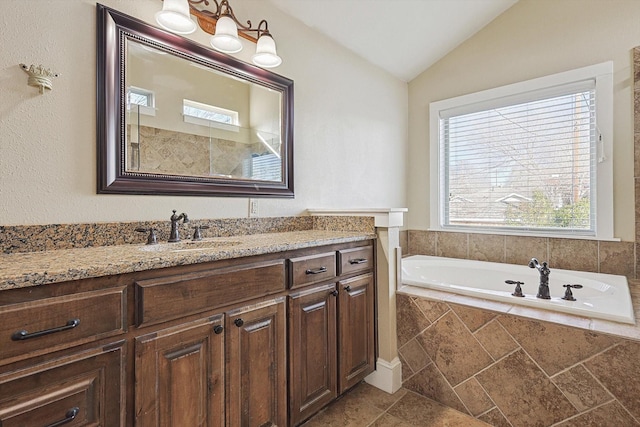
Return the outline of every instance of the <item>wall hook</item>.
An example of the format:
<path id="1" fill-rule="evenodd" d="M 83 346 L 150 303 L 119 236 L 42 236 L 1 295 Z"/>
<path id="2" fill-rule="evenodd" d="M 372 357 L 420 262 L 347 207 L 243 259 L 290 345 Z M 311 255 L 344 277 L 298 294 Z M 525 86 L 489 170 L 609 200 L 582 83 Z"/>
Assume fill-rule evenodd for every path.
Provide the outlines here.
<path id="1" fill-rule="evenodd" d="M 52 78 L 60 75 L 53 72 L 49 69 L 45 69 L 42 65 L 35 66 L 32 64 L 29 68 L 24 64 L 19 64 L 22 69 L 29 75 L 28 80 L 28 85 L 30 86 L 39 87 L 40 94 L 44 94 L 44 89 L 52 90 Z"/>

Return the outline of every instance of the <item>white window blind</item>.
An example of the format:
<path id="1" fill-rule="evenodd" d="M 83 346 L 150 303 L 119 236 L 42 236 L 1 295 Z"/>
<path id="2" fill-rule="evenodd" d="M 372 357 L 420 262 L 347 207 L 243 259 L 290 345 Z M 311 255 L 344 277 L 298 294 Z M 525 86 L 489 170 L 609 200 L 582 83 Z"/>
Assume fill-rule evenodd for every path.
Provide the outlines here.
<path id="1" fill-rule="evenodd" d="M 613 233 L 613 63 L 607 62 L 430 103 L 430 229 L 439 230 L 557 237 L 595 238 L 601 240 L 615 240 Z"/>
<path id="2" fill-rule="evenodd" d="M 540 98 L 540 94 L 535 94 L 534 100 L 512 104 L 512 99 L 504 101 L 502 106 L 486 109 L 476 105 L 478 111 L 461 114 L 445 114 L 440 123 L 441 154 L 444 189 L 442 193 L 445 225 L 510 228 L 579 230 L 593 233 L 595 225 L 595 213 L 591 203 L 592 186 L 596 169 L 595 80 L 563 88 L 554 88 L 554 96 Z"/>

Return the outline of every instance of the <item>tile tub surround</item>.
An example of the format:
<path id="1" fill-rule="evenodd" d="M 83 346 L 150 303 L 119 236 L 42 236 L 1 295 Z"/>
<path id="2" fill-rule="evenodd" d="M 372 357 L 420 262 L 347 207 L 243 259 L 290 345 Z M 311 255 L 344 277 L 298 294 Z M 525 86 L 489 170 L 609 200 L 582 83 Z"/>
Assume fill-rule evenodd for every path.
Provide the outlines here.
<path id="1" fill-rule="evenodd" d="M 610 335 L 453 303 L 397 294 L 399 354 L 403 365 L 403 387 L 496 426 L 640 426 L 640 341 Z"/>
<path id="2" fill-rule="evenodd" d="M 531 258 L 537 258 L 540 262 L 547 261 L 552 271 L 556 268 L 570 270 L 622 275 L 630 279 L 636 279 L 636 250 L 634 242 L 620 242 L 517 236 L 408 230 L 407 247 L 402 251 L 411 255 L 427 255 L 524 265 L 528 265 Z"/>
<path id="3" fill-rule="evenodd" d="M 158 240 L 165 243 L 168 238 L 170 229 L 169 218 L 171 214 L 169 209 L 166 221 L 151 221 L 127 222 L 71 224 L 0 226 L 0 248 L 2 253 L 31 252 L 49 250 L 146 243 L 147 234 L 135 232 L 138 227 L 148 228 L 152 227 L 157 229 Z M 189 239 L 196 224 L 210 228 L 202 231 L 203 237 L 223 237 L 243 235 L 310 230 L 355 231 L 374 233 L 373 218 L 361 217 L 332 217 L 296 216 L 292 217 L 206 219 L 191 218 L 189 223 L 180 225 L 180 231 L 183 239 Z"/>

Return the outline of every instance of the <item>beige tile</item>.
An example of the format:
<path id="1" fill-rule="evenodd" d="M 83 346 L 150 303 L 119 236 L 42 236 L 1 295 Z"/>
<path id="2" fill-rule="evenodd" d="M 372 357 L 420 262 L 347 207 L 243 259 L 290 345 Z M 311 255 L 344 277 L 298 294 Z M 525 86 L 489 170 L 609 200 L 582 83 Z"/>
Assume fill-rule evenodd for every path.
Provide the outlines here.
<path id="1" fill-rule="evenodd" d="M 398 355 L 398 356 L 401 363 L 402 371 L 402 381 L 404 382 L 408 380 L 414 373 L 414 372 L 401 354 Z"/>
<path id="2" fill-rule="evenodd" d="M 548 239 L 539 237 L 515 236 L 505 236 L 505 250 L 506 254 L 505 261 L 510 264 L 527 265 L 532 258 L 536 258 L 539 260 L 548 260 Z"/>
<path id="3" fill-rule="evenodd" d="M 640 90 L 640 47 L 633 48 L 633 60 L 634 82 L 634 91 Z M 640 129 L 636 128 L 636 132 L 640 132 Z"/>
<path id="4" fill-rule="evenodd" d="M 582 365 L 578 365 L 569 370 L 559 374 L 551 379 L 556 385 L 580 412 L 593 408 L 608 401 L 613 400 L 613 396 L 608 393 L 586 369 Z"/>
<path id="5" fill-rule="evenodd" d="M 457 317 L 452 312 L 448 313 L 418 336 L 418 340 L 429 356 L 453 387 L 469 378 L 492 363 L 493 359 L 483 348 Z"/>
<path id="6" fill-rule="evenodd" d="M 365 382 L 363 382 L 348 392 L 349 398 L 356 400 L 365 401 L 369 404 L 374 406 L 379 409 L 385 411 L 395 403 L 407 393 L 407 390 L 401 389 L 393 394 L 387 393 Z"/>
<path id="7" fill-rule="evenodd" d="M 475 337 L 488 352 L 492 356 L 494 360 L 498 360 L 519 347 L 516 341 L 511 337 L 496 319 L 474 333 Z"/>
<path id="8" fill-rule="evenodd" d="M 636 178 L 640 177 L 640 129 L 635 129 L 634 138 L 634 177 Z M 636 82 L 637 86 L 640 82 Z"/>
<path id="9" fill-rule="evenodd" d="M 500 316 L 499 321 L 502 325 L 540 366 L 548 375 L 553 375 L 615 344 L 618 340 L 607 335 L 594 333 L 586 330 L 577 329 L 549 323 L 523 319 L 515 316 Z"/>
<path id="10" fill-rule="evenodd" d="M 640 91 L 635 91 L 634 94 L 634 129 L 636 132 L 640 131 Z"/>
<path id="11" fill-rule="evenodd" d="M 599 270 L 601 273 L 622 275 L 631 278 L 635 278 L 634 251 L 634 242 L 615 242 L 599 241 Z"/>
<path id="12" fill-rule="evenodd" d="M 418 255 L 416 254 L 434 256 L 436 253 L 436 234 L 435 232 L 419 230 L 409 230 L 408 235 L 408 253 L 412 255 Z"/>
<path id="13" fill-rule="evenodd" d="M 449 305 L 462 321 L 469 329 L 472 333 L 486 324 L 497 316 L 497 314 L 487 311 L 460 305 L 453 304 Z"/>
<path id="14" fill-rule="evenodd" d="M 397 295 L 396 303 L 397 323 L 397 336 L 398 346 L 402 346 L 412 339 L 430 325 L 431 323 L 424 315 L 413 301 L 411 297 L 401 295 Z"/>
<path id="15" fill-rule="evenodd" d="M 401 230 L 399 233 L 399 242 L 402 252 L 402 254 L 409 254 L 409 231 L 407 230 Z"/>
<path id="16" fill-rule="evenodd" d="M 468 255 L 468 237 L 466 233 L 437 232 L 436 241 L 436 254 L 437 256 L 466 259 Z"/>
<path id="17" fill-rule="evenodd" d="M 442 404 L 466 413 L 466 409 L 442 374 L 432 362 L 413 376 L 407 381 L 403 383 L 403 387 L 420 395 L 434 400 Z"/>
<path id="18" fill-rule="evenodd" d="M 549 239 L 549 266 L 553 275 L 553 268 L 567 269 L 579 271 L 598 272 L 598 242 L 590 240 L 558 239 Z"/>
<path id="19" fill-rule="evenodd" d="M 485 422 L 490 425 L 494 427 L 512 427 L 512 426 L 498 408 L 495 408 L 478 417 L 478 419 Z"/>
<path id="20" fill-rule="evenodd" d="M 489 397 L 475 378 L 470 378 L 470 379 L 458 385 L 454 389 L 471 414 L 475 416 L 487 411 L 495 406 Z"/>
<path id="21" fill-rule="evenodd" d="M 430 300 L 422 298 L 417 298 L 414 300 L 416 304 L 424 314 L 431 322 L 435 322 L 439 318 L 445 314 L 450 309 L 448 305 L 443 302 Z"/>
<path id="22" fill-rule="evenodd" d="M 557 427 L 605 427 L 609 426 L 614 427 L 627 427 L 640 426 L 640 423 L 632 418 L 616 401 L 607 404 L 557 425 Z"/>
<path id="23" fill-rule="evenodd" d="M 518 350 L 477 375 L 476 378 L 512 425 L 517 426 L 549 426 L 577 413 L 576 410 L 560 391 L 522 350 Z"/>
<path id="24" fill-rule="evenodd" d="M 482 261 L 497 262 L 501 263 L 505 261 L 505 236 L 500 235 L 482 234 L 469 234 L 468 238 L 469 254 L 469 259 Z"/>
<path id="25" fill-rule="evenodd" d="M 585 362 L 585 366 L 618 400 L 636 419 L 640 419 L 640 343 L 636 342 L 626 341 L 621 344 Z"/>
<path id="26" fill-rule="evenodd" d="M 398 350 L 413 372 L 418 372 L 427 365 L 430 361 L 429 357 L 425 351 L 415 338 L 414 338 Z"/>
<path id="27" fill-rule="evenodd" d="M 405 422 L 400 419 L 386 413 L 385 413 L 373 423 L 369 427 L 413 427 L 413 425 L 409 423 Z"/>
<path id="28" fill-rule="evenodd" d="M 400 401 L 390 408 L 387 413 L 395 418 L 403 421 L 412 426 L 447 427 L 486 427 L 486 424 L 467 415 L 450 408 L 411 393 L 407 393 Z"/>
<path id="29" fill-rule="evenodd" d="M 306 427 L 366 427 L 383 414 L 384 410 L 377 408 L 369 402 L 366 395 L 358 394 L 351 392 L 347 393 L 344 397 L 334 402 L 302 425 Z"/>

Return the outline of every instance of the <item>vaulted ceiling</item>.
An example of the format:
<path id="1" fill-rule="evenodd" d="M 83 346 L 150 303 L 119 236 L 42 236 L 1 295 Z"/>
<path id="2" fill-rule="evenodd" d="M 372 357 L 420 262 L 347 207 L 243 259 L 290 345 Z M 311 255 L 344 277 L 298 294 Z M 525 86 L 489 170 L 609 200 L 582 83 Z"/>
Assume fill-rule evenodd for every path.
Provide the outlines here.
<path id="1" fill-rule="evenodd" d="M 279 9 L 329 37 L 370 62 L 386 70 L 403 81 L 410 81 L 478 31 L 519 0 L 271 0 Z"/>

